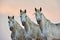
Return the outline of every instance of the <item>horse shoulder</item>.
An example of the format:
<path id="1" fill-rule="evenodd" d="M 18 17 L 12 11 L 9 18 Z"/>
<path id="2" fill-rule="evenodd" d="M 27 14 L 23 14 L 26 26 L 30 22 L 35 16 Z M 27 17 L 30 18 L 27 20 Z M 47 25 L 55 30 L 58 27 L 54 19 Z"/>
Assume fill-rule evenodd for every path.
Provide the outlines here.
<path id="1" fill-rule="evenodd" d="M 19 31 L 19 33 L 23 34 L 24 33 L 24 29 L 22 28 L 18 22 L 16 22 L 17 27 L 17 31 Z"/>

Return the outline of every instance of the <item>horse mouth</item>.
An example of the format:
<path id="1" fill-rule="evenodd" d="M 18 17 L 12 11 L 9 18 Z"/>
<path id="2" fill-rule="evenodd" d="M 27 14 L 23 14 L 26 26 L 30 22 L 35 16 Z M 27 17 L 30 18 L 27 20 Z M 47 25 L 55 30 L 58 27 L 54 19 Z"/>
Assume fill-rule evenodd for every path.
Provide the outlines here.
<path id="1" fill-rule="evenodd" d="M 10 31 L 14 30 L 13 29 L 13 27 L 10 27 Z"/>
<path id="2" fill-rule="evenodd" d="M 22 24 L 24 27 L 26 23 L 24 22 L 22 22 Z"/>
<path id="3" fill-rule="evenodd" d="M 37 23 L 40 24 L 41 20 L 37 20 Z"/>

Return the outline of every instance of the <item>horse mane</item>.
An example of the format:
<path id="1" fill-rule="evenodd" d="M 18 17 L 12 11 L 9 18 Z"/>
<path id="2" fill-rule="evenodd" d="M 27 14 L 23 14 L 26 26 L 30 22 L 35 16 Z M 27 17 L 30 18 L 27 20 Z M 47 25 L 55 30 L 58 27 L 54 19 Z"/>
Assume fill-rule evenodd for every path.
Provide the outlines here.
<path id="1" fill-rule="evenodd" d="M 15 20 L 14 21 L 14 30 L 18 29 L 19 31 L 22 30 L 23 30 L 19 23 Z"/>
<path id="2" fill-rule="evenodd" d="M 20 27 L 20 24 L 15 20 L 14 19 L 15 24 L 18 24 Z"/>
<path id="3" fill-rule="evenodd" d="M 60 25 L 60 23 L 55 24 L 53 23 L 49 20 L 42 14 L 42 21 L 46 23 L 43 24 L 48 25 L 46 24 L 56 25 L 56 26 Z"/>
<path id="4" fill-rule="evenodd" d="M 33 28 L 33 24 L 35 26 L 39 26 L 32 21 L 31 20 L 27 15 L 27 21 L 25 27 L 26 33 L 28 29 L 29 30 L 32 30 Z"/>
<path id="5" fill-rule="evenodd" d="M 45 19 L 46 21 L 51 22 L 51 21 L 46 18 L 42 12 L 42 15 L 43 19 L 41 20 Z"/>
<path id="6" fill-rule="evenodd" d="M 60 25 L 60 23 L 56 23 L 56 24 L 53 23 L 49 20 L 42 14 L 45 20 L 50 23 L 56 25 Z"/>
<path id="7" fill-rule="evenodd" d="M 39 25 L 35 23 L 28 17 L 27 16 L 27 20 L 29 24 L 34 25 L 32 24 L 37 25 Z"/>
<path id="8" fill-rule="evenodd" d="M 31 18 L 30 20 L 28 16 L 27 17 L 27 21 L 30 25 L 32 21 L 31 22 Z"/>
<path id="9" fill-rule="evenodd" d="M 45 27 L 45 29 L 47 25 L 48 26 L 50 22 L 51 25 L 51 21 L 46 18 L 42 12 L 42 19 L 40 25 L 40 27 Z"/>

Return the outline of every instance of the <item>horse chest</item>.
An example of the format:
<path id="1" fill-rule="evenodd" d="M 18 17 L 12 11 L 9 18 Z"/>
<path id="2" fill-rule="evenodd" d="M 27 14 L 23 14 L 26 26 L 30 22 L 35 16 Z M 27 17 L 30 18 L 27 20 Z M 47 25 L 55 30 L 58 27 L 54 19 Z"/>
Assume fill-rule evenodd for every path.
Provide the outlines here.
<path id="1" fill-rule="evenodd" d="M 26 38 L 27 37 L 30 37 L 31 33 L 31 31 L 29 27 L 28 29 L 25 33 Z"/>

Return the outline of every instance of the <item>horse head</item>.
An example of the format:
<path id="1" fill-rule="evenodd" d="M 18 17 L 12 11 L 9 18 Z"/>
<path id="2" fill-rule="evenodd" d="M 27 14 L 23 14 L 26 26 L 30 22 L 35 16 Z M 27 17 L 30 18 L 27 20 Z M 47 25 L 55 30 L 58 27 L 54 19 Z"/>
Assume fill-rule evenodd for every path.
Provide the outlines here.
<path id="1" fill-rule="evenodd" d="M 23 27 L 26 23 L 27 19 L 26 16 L 27 18 L 26 12 L 26 8 L 24 11 L 20 10 L 20 16 Z"/>
<path id="2" fill-rule="evenodd" d="M 35 8 L 35 16 L 38 24 L 40 24 L 42 17 L 41 18 L 42 14 L 41 12 L 42 10 L 41 6 L 40 9 Z"/>
<path id="3" fill-rule="evenodd" d="M 12 31 L 14 26 L 14 16 L 10 17 L 11 16 L 8 16 L 9 22 L 8 20 L 10 31 Z"/>

